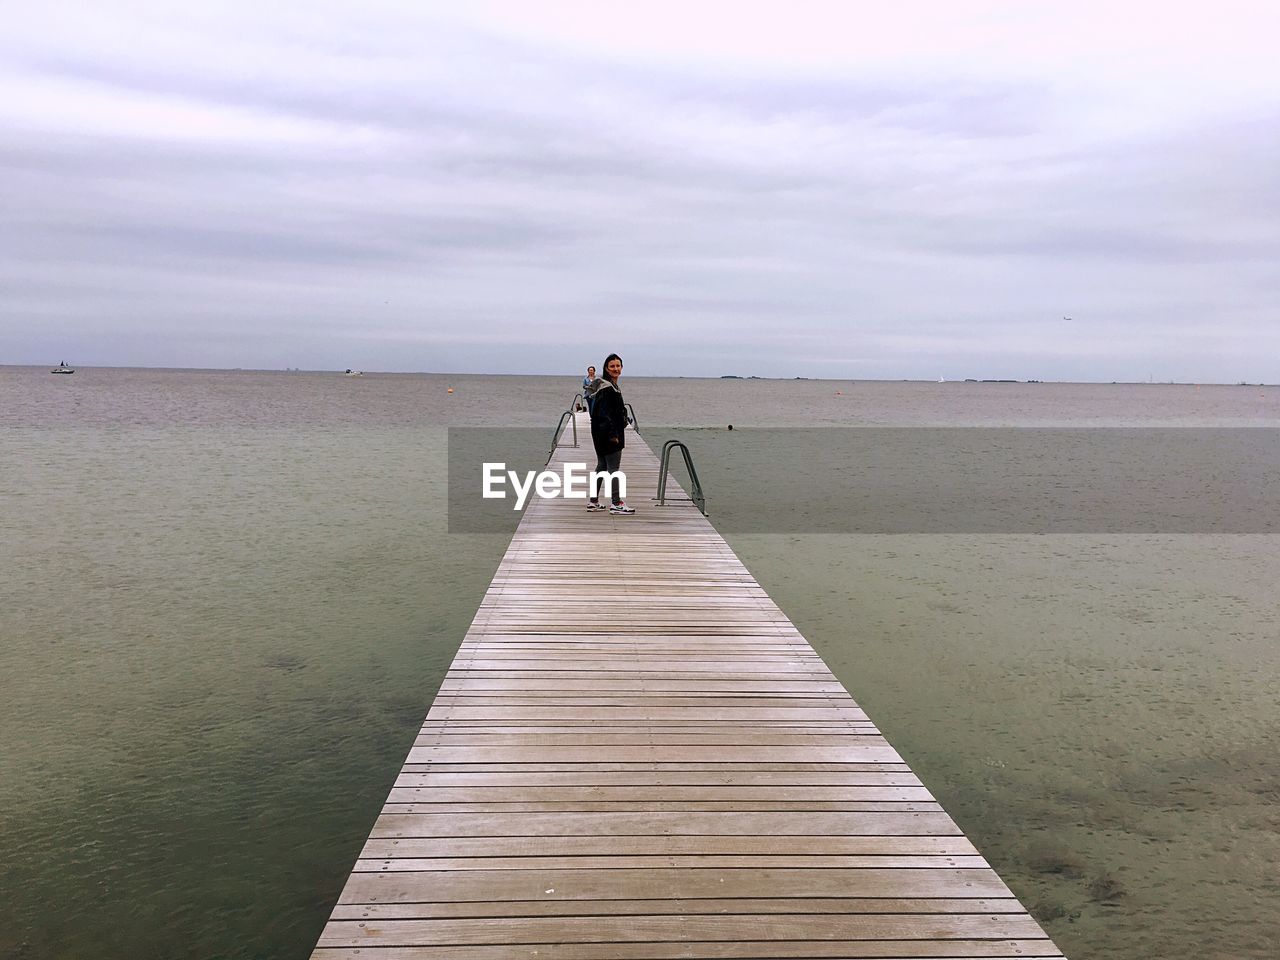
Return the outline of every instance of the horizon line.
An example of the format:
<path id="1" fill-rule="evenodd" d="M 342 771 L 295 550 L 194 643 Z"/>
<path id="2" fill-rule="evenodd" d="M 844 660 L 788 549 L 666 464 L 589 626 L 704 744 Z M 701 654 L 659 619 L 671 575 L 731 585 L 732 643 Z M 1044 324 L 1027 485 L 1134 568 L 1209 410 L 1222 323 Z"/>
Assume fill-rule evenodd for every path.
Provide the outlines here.
<path id="1" fill-rule="evenodd" d="M 1235 386 L 1275 387 L 1280 383 L 1246 381 L 1180 380 L 1062 380 L 1033 378 L 1025 379 L 986 377 L 949 378 L 937 380 L 912 377 L 874 377 L 776 376 L 725 374 L 720 375 L 628 374 L 627 379 L 768 380 L 789 382 L 802 381 L 849 383 L 891 383 L 1058 384 L 1124 385 Z M 213 372 L 331 374 L 346 375 L 346 369 L 330 368 L 222 367 L 193 367 L 158 365 L 88 364 L 71 364 L 76 369 L 121 370 L 137 370 L 208 373 Z M 396 371 L 362 370 L 357 372 L 363 376 L 518 377 L 548 377 L 578 379 L 577 373 L 506 373 L 471 371 Z M 18 363 L 0 363 L 0 369 L 47 369 L 45 364 Z"/>

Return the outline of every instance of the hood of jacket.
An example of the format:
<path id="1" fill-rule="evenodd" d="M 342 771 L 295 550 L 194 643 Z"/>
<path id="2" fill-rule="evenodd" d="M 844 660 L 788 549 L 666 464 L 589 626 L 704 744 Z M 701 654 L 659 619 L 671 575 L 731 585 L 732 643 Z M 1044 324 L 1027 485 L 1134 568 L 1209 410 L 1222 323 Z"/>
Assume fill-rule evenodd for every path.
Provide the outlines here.
<path id="1" fill-rule="evenodd" d="M 617 390 L 613 383 L 606 378 L 596 378 L 587 385 L 584 389 L 584 394 L 589 397 L 594 397 L 603 391 L 612 390 Z"/>

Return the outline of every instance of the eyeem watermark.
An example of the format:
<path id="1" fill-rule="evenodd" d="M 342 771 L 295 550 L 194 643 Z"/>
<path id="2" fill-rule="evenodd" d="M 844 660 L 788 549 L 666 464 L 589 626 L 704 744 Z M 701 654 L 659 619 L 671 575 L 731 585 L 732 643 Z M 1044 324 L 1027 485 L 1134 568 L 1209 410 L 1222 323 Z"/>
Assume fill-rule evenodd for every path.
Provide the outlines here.
<path id="1" fill-rule="evenodd" d="M 693 450 L 704 489 L 715 492 L 715 527 L 723 534 L 954 534 L 973 535 L 1076 534 L 1258 534 L 1280 536 L 1280 427 L 856 427 L 692 429 L 648 426 L 654 458 L 667 438 L 685 440 Z M 522 515 L 517 498 L 527 507 L 535 495 L 538 470 L 563 471 L 559 460 L 547 463 L 549 430 L 505 427 L 449 427 L 448 432 L 448 532 L 512 535 Z M 555 449 L 567 459 L 597 464 L 588 440 L 573 450 L 566 439 Z M 506 492 L 506 499 L 481 497 L 482 465 L 499 464 L 492 490 Z M 590 474 L 581 463 L 573 466 L 572 494 L 581 497 Z M 645 452 L 638 437 L 623 458 L 632 475 Z M 515 490 L 507 471 L 516 471 L 524 496 Z M 642 488 L 629 483 L 631 496 L 643 496 Z"/>
<path id="2" fill-rule="evenodd" d="M 515 496 L 512 510 L 518 511 L 523 508 L 531 492 L 544 499 L 562 497 L 568 499 L 587 499 L 590 490 L 598 489 L 601 495 L 612 497 L 615 491 L 618 499 L 626 499 L 626 477 L 623 471 L 588 471 L 587 464 L 565 462 L 561 474 L 551 470 L 526 471 L 522 477 L 518 471 L 507 469 L 506 462 L 484 462 L 482 496 L 486 499 L 506 499 L 508 482 Z"/>

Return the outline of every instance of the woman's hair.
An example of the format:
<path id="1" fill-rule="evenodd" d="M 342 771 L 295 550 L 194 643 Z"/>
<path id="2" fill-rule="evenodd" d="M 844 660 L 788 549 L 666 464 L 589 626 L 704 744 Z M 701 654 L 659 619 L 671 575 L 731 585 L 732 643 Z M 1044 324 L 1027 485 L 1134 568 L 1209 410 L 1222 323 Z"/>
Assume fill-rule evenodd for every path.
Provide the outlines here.
<path id="1" fill-rule="evenodd" d="M 605 359 L 601 369 L 604 375 L 604 378 L 614 382 L 612 378 L 609 377 L 608 368 L 610 361 L 616 359 L 621 363 L 621 358 L 615 353 L 610 353 Z"/>

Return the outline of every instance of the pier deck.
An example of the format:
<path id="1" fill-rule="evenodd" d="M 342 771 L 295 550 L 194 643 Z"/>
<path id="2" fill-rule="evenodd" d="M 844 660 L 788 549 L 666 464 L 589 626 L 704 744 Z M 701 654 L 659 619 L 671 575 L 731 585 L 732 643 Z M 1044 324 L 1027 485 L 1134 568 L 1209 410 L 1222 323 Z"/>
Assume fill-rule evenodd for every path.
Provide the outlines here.
<path id="1" fill-rule="evenodd" d="M 1061 954 L 711 526 L 689 503 L 656 507 L 657 457 L 634 435 L 622 457 L 635 517 L 586 512 L 583 501 L 532 499 L 313 954 L 315 960 L 493 960 L 518 957 L 593 958 L 1061 958 Z M 594 460 L 584 419 L 582 448 L 558 448 L 551 462 Z"/>

